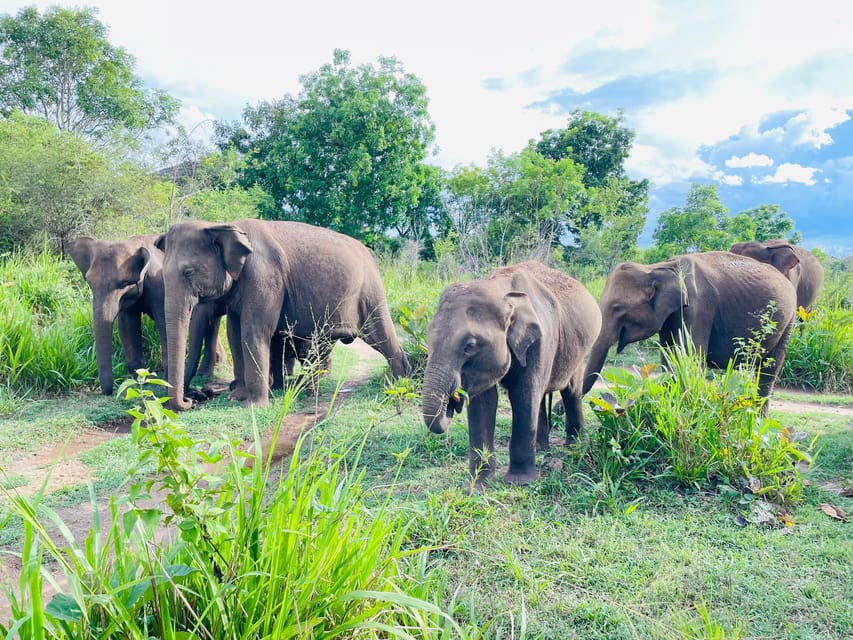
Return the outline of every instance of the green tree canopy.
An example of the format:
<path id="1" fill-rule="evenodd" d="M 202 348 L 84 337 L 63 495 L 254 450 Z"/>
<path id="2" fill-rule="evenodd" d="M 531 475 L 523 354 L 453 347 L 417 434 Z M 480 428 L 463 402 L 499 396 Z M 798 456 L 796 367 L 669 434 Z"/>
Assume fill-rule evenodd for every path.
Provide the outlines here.
<path id="1" fill-rule="evenodd" d="M 576 163 L 585 167 L 583 181 L 586 186 L 604 186 L 609 178 L 624 178 L 624 162 L 628 157 L 635 135 L 633 131 L 623 126 L 623 114 L 621 109 L 615 119 L 599 113 L 575 109 L 570 115 L 566 128 L 545 130 L 536 144 L 534 149 L 544 156 L 556 160 L 570 158 Z"/>
<path id="2" fill-rule="evenodd" d="M 53 6 L 40 15 L 35 7 L 24 8 L 14 17 L 7 14 L 0 16 L 0 113 L 7 115 L 14 110 L 44 118 L 61 130 L 75 132 L 89 139 L 100 139 L 117 132 L 133 136 L 172 120 L 179 104 L 162 91 L 148 90 L 134 73 L 135 60 L 123 48 L 112 46 L 107 39 L 107 29 L 96 17 L 95 8 L 71 9 Z"/>
<path id="3" fill-rule="evenodd" d="M 403 232 L 418 225 L 408 217 L 424 213 L 418 208 L 430 174 L 420 167 L 434 138 L 434 127 L 428 115 L 426 90 L 420 79 L 406 72 L 395 58 L 380 58 L 377 65 L 351 66 L 349 52 L 336 49 L 333 62 L 302 78 L 303 88 L 298 97 L 286 96 L 281 100 L 245 110 L 242 124 L 219 124 L 217 140 L 222 149 L 234 145 L 249 158 L 243 177 L 244 186 L 258 184 L 272 196 L 275 206 L 262 212 L 263 217 L 297 219 L 340 231 L 370 243 L 393 227 Z"/>
<path id="4" fill-rule="evenodd" d="M 0 251 L 37 245 L 46 239 L 58 247 L 65 241 L 79 234 L 101 235 L 109 229 L 124 233 L 163 228 L 161 214 L 166 201 L 159 201 L 159 184 L 154 178 L 134 164 L 117 159 L 103 151 L 94 150 L 86 140 L 76 134 L 59 130 L 43 119 L 13 113 L 8 118 L 0 119 Z"/>
<path id="5" fill-rule="evenodd" d="M 693 183 L 690 188 L 684 207 L 673 207 L 660 214 L 653 236 L 656 244 L 647 252 L 646 259 L 652 262 L 666 259 L 672 256 L 695 251 L 726 250 L 736 242 L 751 240 L 761 241 L 773 238 L 786 238 L 792 242 L 799 242 L 800 232 L 792 233 L 795 222 L 776 205 L 760 205 L 733 216 L 729 216 L 729 209 L 720 201 L 716 185 Z"/>

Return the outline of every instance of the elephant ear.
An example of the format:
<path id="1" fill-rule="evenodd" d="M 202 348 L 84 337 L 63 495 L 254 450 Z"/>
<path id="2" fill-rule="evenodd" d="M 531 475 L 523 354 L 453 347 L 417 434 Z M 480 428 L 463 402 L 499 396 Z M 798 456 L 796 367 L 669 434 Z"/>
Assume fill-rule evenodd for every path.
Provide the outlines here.
<path id="1" fill-rule="evenodd" d="M 787 277 L 790 271 L 798 265 L 800 261 L 793 248 L 789 243 L 780 243 L 766 247 L 771 255 L 771 263 L 775 268 L 781 272 Z"/>
<path id="2" fill-rule="evenodd" d="M 142 288 L 145 276 L 151 264 L 151 252 L 144 246 L 139 248 L 134 257 L 135 262 L 134 267 L 138 272 L 136 279 L 139 287 Z"/>
<path id="3" fill-rule="evenodd" d="M 507 342 L 510 349 L 522 367 L 526 367 L 526 358 L 527 352 L 531 345 L 540 340 L 542 336 L 542 329 L 537 315 L 526 292 L 512 291 L 503 296 L 511 308 L 507 321 Z"/>
<path id="4" fill-rule="evenodd" d="M 677 263 L 672 267 L 654 269 L 650 275 L 649 300 L 651 307 L 660 317 L 665 318 L 675 312 L 680 308 L 689 306 L 689 298 L 686 283 L 689 274 L 683 272 L 684 267 L 683 263 Z"/>
<path id="5" fill-rule="evenodd" d="M 154 246 L 161 251 L 165 253 L 166 249 L 166 233 L 159 235 L 154 241 Z"/>
<path id="6" fill-rule="evenodd" d="M 233 225 L 218 225 L 205 229 L 220 250 L 226 270 L 231 277 L 236 280 L 239 276 L 245 264 L 246 260 L 253 250 L 246 232 Z"/>
<path id="7" fill-rule="evenodd" d="M 64 246 L 65 249 L 85 278 L 89 270 L 94 259 L 95 247 L 96 242 L 93 238 L 86 236 L 82 236 Z"/>

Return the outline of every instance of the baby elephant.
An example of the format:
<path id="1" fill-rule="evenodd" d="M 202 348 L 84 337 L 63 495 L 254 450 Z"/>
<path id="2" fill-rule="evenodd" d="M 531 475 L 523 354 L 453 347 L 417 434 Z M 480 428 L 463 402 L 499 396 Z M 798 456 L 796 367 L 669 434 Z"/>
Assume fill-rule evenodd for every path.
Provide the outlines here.
<path id="1" fill-rule="evenodd" d="M 544 396 L 550 392 L 560 391 L 565 407 L 566 440 L 571 441 L 583 425 L 581 398 L 585 356 L 600 331 L 601 317 L 598 304 L 582 284 L 565 274 L 532 260 L 496 270 L 488 278 L 450 285 L 442 294 L 438 308 L 428 327 L 429 356 L 422 389 L 422 413 L 426 424 L 433 433 L 444 433 L 449 427 L 454 413 L 461 412 L 464 404 L 463 394 L 468 396 L 469 470 L 477 488 L 494 477 L 495 470 L 494 437 L 499 382 L 507 390 L 512 410 L 512 430 L 509 448 L 510 464 L 504 480 L 514 483 L 526 483 L 536 479 L 535 450 L 548 446 L 549 425 L 544 410 Z"/>

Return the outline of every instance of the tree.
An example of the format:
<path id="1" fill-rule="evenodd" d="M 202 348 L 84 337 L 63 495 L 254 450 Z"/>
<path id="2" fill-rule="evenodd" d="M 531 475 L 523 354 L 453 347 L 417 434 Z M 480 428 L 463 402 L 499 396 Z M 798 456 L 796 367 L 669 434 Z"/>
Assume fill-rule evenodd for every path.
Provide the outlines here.
<path id="1" fill-rule="evenodd" d="M 154 200 L 158 191 L 153 179 L 136 165 L 116 159 L 105 152 L 94 150 L 87 141 L 75 134 L 57 129 L 42 119 L 15 113 L 6 119 L 0 119 L 0 251 L 37 245 L 46 239 L 59 248 L 65 241 L 81 233 L 98 235 L 101 230 L 120 227 L 138 232 L 152 227 L 151 213 L 160 207 Z"/>
<path id="2" fill-rule="evenodd" d="M 604 186 L 610 177 L 624 178 L 624 162 L 628 157 L 635 135 L 633 131 L 623 126 L 623 114 L 620 109 L 615 119 L 599 113 L 576 109 L 572 112 L 565 129 L 554 130 L 550 129 L 542 133 L 540 140 L 535 146 L 536 151 L 546 157 L 556 160 L 570 158 L 576 163 L 585 166 L 583 181 L 586 187 Z"/>
<path id="3" fill-rule="evenodd" d="M 654 255 L 662 259 L 689 252 L 716 250 L 726 250 L 732 244 L 731 237 L 725 230 L 728 219 L 728 209 L 720 202 L 716 185 L 703 185 L 695 182 L 690 188 L 684 207 L 673 207 L 661 213 L 653 237 L 656 243 Z"/>
<path id="4" fill-rule="evenodd" d="M 172 120 L 178 109 L 178 103 L 164 92 L 145 89 L 140 78 L 134 74 L 135 60 L 123 49 L 108 43 L 106 27 L 96 19 L 96 9 L 69 9 L 53 6 L 40 15 L 35 7 L 24 8 L 14 17 L 7 14 L 0 17 L 0 113 L 7 115 L 15 110 L 45 118 L 61 130 L 77 133 L 91 140 L 103 139 L 116 132 L 134 136 Z"/>
<path id="5" fill-rule="evenodd" d="M 529 148 L 508 156 L 496 151 L 490 156 L 485 170 L 474 167 L 457 167 L 450 176 L 446 196 L 448 209 L 461 254 L 469 268 L 478 271 L 490 266 L 530 258 L 549 260 L 553 247 L 570 240 L 584 192 L 581 176 L 582 170 L 570 159 L 552 160 Z"/>
<path id="6" fill-rule="evenodd" d="M 302 78 L 303 89 L 298 97 L 286 96 L 281 100 L 245 110 L 242 125 L 218 125 L 218 143 L 223 149 L 233 145 L 249 157 L 242 184 L 258 184 L 271 195 L 276 207 L 263 211 L 264 218 L 296 219 L 341 231 L 371 244 L 389 229 L 415 229 L 406 219 L 417 208 L 429 174 L 419 167 L 433 141 L 434 127 L 428 116 L 426 90 L 420 79 L 406 72 L 395 58 L 379 58 L 378 68 L 371 65 L 351 67 L 349 52 L 336 49 L 333 62 Z"/>
<path id="7" fill-rule="evenodd" d="M 731 218 L 726 227 L 735 242 L 755 240 L 760 242 L 770 239 L 784 238 L 795 244 L 801 241 L 802 237 L 799 231 L 794 232 L 795 222 L 776 204 L 763 204 L 742 212 Z"/>
<path id="8" fill-rule="evenodd" d="M 633 200 L 626 198 L 625 180 L 611 177 L 605 185 L 590 190 L 588 208 L 593 211 L 600 222 L 596 225 L 590 225 L 579 231 L 580 254 L 588 261 L 593 262 L 601 273 L 608 273 L 620 262 L 636 259 L 638 239 L 646 221 L 647 201 L 645 197 L 647 192 L 644 190 Z"/>

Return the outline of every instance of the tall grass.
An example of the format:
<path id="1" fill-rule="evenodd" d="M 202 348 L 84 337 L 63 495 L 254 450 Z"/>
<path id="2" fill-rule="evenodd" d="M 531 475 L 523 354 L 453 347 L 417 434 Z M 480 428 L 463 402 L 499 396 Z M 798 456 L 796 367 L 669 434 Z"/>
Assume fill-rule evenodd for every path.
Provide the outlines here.
<path id="1" fill-rule="evenodd" d="M 721 374 L 710 373 L 689 342 L 665 351 L 666 372 L 651 376 L 652 367 L 645 367 L 635 374 L 622 369 L 604 374 L 612 392 L 591 399 L 599 425 L 590 437 L 586 454 L 593 468 L 610 479 L 616 492 L 622 482 L 646 482 L 668 479 L 684 487 L 713 490 L 720 483 L 781 504 L 794 504 L 802 498 L 803 481 L 795 465 L 800 461 L 811 462 L 812 443 L 802 442 L 778 421 L 763 414 L 764 400 L 758 395 L 758 378 L 754 370 L 730 364 Z"/>
<path id="2" fill-rule="evenodd" d="M 825 392 L 853 393 L 853 309 L 845 308 L 838 302 L 833 306 L 821 306 L 809 314 L 803 314 L 803 319 L 793 330 L 786 357 L 780 375 L 780 383 L 787 386 L 798 387 Z"/>
<path id="3" fill-rule="evenodd" d="M 478 629 L 464 630 L 437 605 L 443 587 L 426 576 L 415 551 L 403 551 L 406 526 L 384 503 L 370 511 L 362 501 L 363 472 L 358 465 L 363 440 L 338 449 L 315 449 L 301 456 L 299 447 L 286 467 L 278 468 L 269 453 L 261 451 L 259 435 L 248 453 L 235 442 L 195 442 L 144 384 L 152 382 L 143 372 L 138 382 L 123 385 L 142 405 L 134 411 L 134 439 L 140 452 L 134 469 L 156 470 L 157 476 L 133 484 L 126 500 L 114 498 L 105 532 L 97 524 L 97 507 L 92 496 L 95 524 L 86 539 L 80 542 L 38 497 L 31 500 L 12 494 L 15 512 L 24 520 L 25 538 L 21 559 L 23 569 L 17 592 L 8 594 L 13 614 L 7 633 L 20 638 L 247 638 L 456 637 L 479 636 Z M 58 566 L 65 582 L 52 579 L 42 565 L 47 557 Z M 46 579 L 57 592 L 47 603 L 41 599 Z M 284 399 L 282 418 L 297 393 L 290 389 Z M 408 593 L 410 582 L 423 597 Z M 50 534 L 47 521 L 60 533 Z"/>

